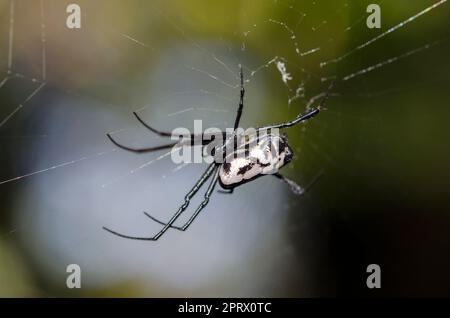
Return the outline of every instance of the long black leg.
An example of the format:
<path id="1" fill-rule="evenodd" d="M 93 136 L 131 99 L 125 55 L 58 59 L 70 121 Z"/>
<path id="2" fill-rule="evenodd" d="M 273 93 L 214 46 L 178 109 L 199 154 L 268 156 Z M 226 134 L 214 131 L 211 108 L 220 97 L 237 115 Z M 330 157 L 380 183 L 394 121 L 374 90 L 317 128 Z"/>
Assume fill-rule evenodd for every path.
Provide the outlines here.
<path id="1" fill-rule="evenodd" d="M 125 146 L 121 144 L 114 140 L 110 134 L 107 134 L 107 136 L 113 144 L 122 149 L 133 152 L 138 153 L 142 153 L 151 152 L 159 150 L 171 148 L 179 143 L 176 142 L 153 147 L 145 148 L 134 148 Z"/>
<path id="2" fill-rule="evenodd" d="M 140 123 L 145 127 L 156 134 L 163 137 L 170 137 L 173 135 L 172 132 L 166 132 L 158 130 L 154 128 L 149 125 L 135 112 L 133 112 L 133 113 Z M 202 140 L 202 145 L 206 145 L 210 142 L 211 136 L 215 135 L 215 133 L 208 133 L 204 134 L 191 134 L 183 136 L 186 138 L 190 138 L 191 140 L 195 140 L 197 141 Z M 226 138 L 226 132 L 221 132 L 222 136 L 222 138 Z"/>
<path id="3" fill-rule="evenodd" d="M 170 137 L 172 136 L 172 132 L 166 132 L 158 130 L 149 125 L 135 112 L 133 112 L 133 113 L 140 123 L 145 127 L 154 133 L 160 136 L 165 137 Z M 191 134 L 186 136 L 186 137 L 189 136 L 189 138 L 196 140 L 201 140 L 202 138 L 202 134 Z"/>
<path id="4" fill-rule="evenodd" d="M 217 183 L 218 179 L 218 169 L 217 169 L 215 174 L 205 194 L 204 199 L 200 205 L 189 219 L 184 225 L 180 226 L 175 226 L 169 223 L 171 222 L 165 223 L 157 219 L 149 214 L 145 212 L 143 213 L 154 221 L 162 225 L 167 226 L 169 225 L 169 227 L 177 230 L 184 231 L 188 228 L 203 209 L 208 203 L 211 195 Z"/>
<path id="5" fill-rule="evenodd" d="M 335 82 L 333 81 L 330 85 L 325 93 L 324 97 L 321 100 L 318 106 L 309 110 L 303 114 L 299 114 L 296 118 L 290 121 L 283 123 L 275 124 L 262 127 L 258 128 L 257 131 L 267 131 L 268 129 L 283 128 L 287 128 L 297 124 L 304 121 L 308 120 L 316 115 L 320 112 L 320 110 L 325 104 L 329 97 L 331 91 L 334 86 Z"/>
<path id="6" fill-rule="evenodd" d="M 243 109 L 244 102 L 244 98 L 245 90 L 244 85 L 243 72 L 242 65 L 239 65 L 240 69 L 240 99 L 236 117 L 235 120 L 234 126 L 234 130 L 236 130 L 239 126 L 240 121 Z"/>
<path id="7" fill-rule="evenodd" d="M 299 123 L 303 121 L 305 121 L 313 117 L 319 113 L 320 112 L 319 108 L 313 108 L 305 113 L 298 116 L 293 120 L 284 123 L 276 124 L 271 125 L 258 128 L 257 127 L 257 131 L 266 131 L 269 129 L 281 128 L 285 128 L 290 127 Z"/>
<path id="8" fill-rule="evenodd" d="M 112 230 L 105 227 L 103 229 L 117 236 L 129 239 L 141 240 L 152 241 L 156 241 L 163 234 L 167 231 L 181 214 L 185 211 L 189 204 L 191 199 L 198 191 L 201 187 L 208 179 L 215 170 L 217 170 L 216 164 L 214 163 L 209 166 L 186 196 L 183 203 L 177 211 L 169 221 L 157 234 L 152 237 L 137 237 L 125 235 Z"/>
<path id="9" fill-rule="evenodd" d="M 144 211 L 144 214 L 152 220 L 157 223 L 164 226 L 168 223 L 165 223 L 162 221 L 154 217 L 148 213 Z M 171 225 L 170 228 L 178 230 L 181 230 L 181 227 L 173 225 Z"/>
<path id="10" fill-rule="evenodd" d="M 151 131 L 157 134 L 158 135 L 165 137 L 169 137 L 173 135 L 172 134 L 171 132 L 164 132 L 156 129 L 147 124 L 137 113 L 138 112 L 133 112 L 134 115 L 141 124 Z"/>

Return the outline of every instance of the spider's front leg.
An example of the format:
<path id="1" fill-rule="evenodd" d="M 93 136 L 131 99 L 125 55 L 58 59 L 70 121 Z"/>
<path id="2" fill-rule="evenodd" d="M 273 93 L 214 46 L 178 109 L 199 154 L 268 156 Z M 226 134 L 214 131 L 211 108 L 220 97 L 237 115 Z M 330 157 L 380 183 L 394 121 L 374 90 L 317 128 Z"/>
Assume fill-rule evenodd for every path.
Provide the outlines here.
<path id="1" fill-rule="evenodd" d="M 164 228 L 170 228 L 182 231 L 184 231 L 188 228 L 203 209 L 209 202 L 209 200 L 211 196 L 218 181 L 219 173 L 218 175 L 218 170 L 217 167 L 213 178 L 205 193 L 204 198 L 204 199 L 200 205 L 196 210 L 194 213 L 184 225 L 180 226 L 174 226 L 172 220 L 167 223 L 165 223 L 152 216 L 148 213 L 144 212 L 145 215 L 154 221 L 164 226 Z"/>
<path id="2" fill-rule="evenodd" d="M 258 133 L 259 132 L 265 132 L 269 130 L 270 129 L 275 129 L 286 128 L 291 127 L 297 124 L 310 119 L 311 118 L 315 116 L 320 112 L 320 108 L 312 108 L 312 109 L 304 113 L 299 115 L 294 119 L 290 121 L 283 123 L 275 124 L 257 128 Z"/>
<path id="3" fill-rule="evenodd" d="M 133 112 L 134 115 L 141 124 L 149 130 L 154 133 L 162 137 L 172 137 L 173 133 L 172 132 L 162 131 L 155 128 L 154 128 L 147 123 L 139 116 L 137 112 Z M 203 134 L 191 134 L 183 136 L 192 140 L 201 141 L 203 137 Z"/>
<path id="4" fill-rule="evenodd" d="M 151 237 L 138 237 L 126 235 L 120 233 L 103 226 L 103 229 L 117 236 L 124 238 L 138 240 L 156 241 L 170 228 L 177 219 L 187 208 L 192 198 L 215 171 L 215 175 L 213 181 L 209 186 L 207 191 L 205 195 L 205 199 L 195 213 L 198 214 L 206 205 L 217 181 L 218 174 L 217 173 L 218 169 L 214 163 L 212 163 L 203 174 L 186 196 L 183 203 L 169 221 L 158 233 Z M 192 221 L 194 219 L 191 217 Z"/>

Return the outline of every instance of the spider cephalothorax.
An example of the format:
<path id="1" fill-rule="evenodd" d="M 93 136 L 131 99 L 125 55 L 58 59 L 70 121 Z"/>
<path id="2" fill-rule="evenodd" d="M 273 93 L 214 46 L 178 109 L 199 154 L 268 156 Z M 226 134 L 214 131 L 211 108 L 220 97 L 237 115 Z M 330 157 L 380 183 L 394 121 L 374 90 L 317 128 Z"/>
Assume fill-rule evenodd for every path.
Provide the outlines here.
<path id="1" fill-rule="evenodd" d="M 284 181 L 296 195 L 301 195 L 306 191 L 295 182 L 278 173 L 279 169 L 291 161 L 293 157 L 293 153 L 287 142 L 287 135 L 275 133 L 273 131 L 294 126 L 311 118 L 319 113 L 320 109 L 326 101 L 333 84 L 331 84 L 318 106 L 310 109 L 292 120 L 283 123 L 257 128 L 251 134 L 245 133 L 240 133 L 239 125 L 244 103 L 244 83 L 242 69 L 240 67 L 240 95 L 239 104 L 232 134 L 220 132 L 225 138 L 221 144 L 212 148 L 213 161 L 197 181 L 193 187 L 185 196 L 183 203 L 167 223 L 163 222 L 144 212 L 144 214 L 154 221 L 162 225 L 161 230 L 151 237 L 138 237 L 125 235 L 104 227 L 109 232 L 118 236 L 131 239 L 156 241 L 170 228 L 185 231 L 208 203 L 216 185 L 218 183 L 230 193 L 238 186 L 264 175 L 272 175 Z M 186 223 L 181 226 L 174 226 L 175 221 L 188 207 L 191 199 L 210 178 L 212 179 L 204 195 L 204 199 Z M 171 148 L 180 144 L 176 142 L 149 148 L 137 149 L 118 144 L 109 133 L 108 138 L 118 147 L 136 153 L 144 153 Z M 208 147 L 212 140 L 205 140 L 205 134 L 192 134 L 185 136 L 190 145 L 199 144 Z M 151 131 L 163 137 L 171 137 L 173 133 L 160 131 L 145 123 L 135 112 L 134 114 L 138 120 Z M 234 141 L 232 151 L 228 152 L 230 141 Z M 221 154 L 225 149 L 225 155 Z"/>

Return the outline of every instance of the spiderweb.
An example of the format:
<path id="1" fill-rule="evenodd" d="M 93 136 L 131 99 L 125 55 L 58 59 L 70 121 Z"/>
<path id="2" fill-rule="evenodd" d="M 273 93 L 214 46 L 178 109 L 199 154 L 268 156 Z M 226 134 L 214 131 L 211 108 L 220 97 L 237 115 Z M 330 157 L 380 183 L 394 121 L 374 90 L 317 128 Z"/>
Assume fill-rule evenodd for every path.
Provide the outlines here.
<path id="1" fill-rule="evenodd" d="M 382 8 L 382 30 L 366 28 L 366 7 L 371 2 L 336 1 L 332 3 L 317 1 L 283 1 L 243 2 L 236 6 L 235 16 L 224 18 L 217 14 L 221 9 L 219 4 L 203 4 L 201 13 L 182 3 L 173 4 L 130 2 L 122 11 L 120 2 L 96 3 L 81 2 L 83 25 L 79 31 L 65 28 L 65 4 L 58 1 L 42 0 L 31 3 L 17 0 L 2 0 L 1 4 L 0 101 L 0 130 L 1 156 L 0 181 L 3 212 L 30 209 L 33 203 L 31 198 L 22 206 L 17 204 L 22 193 L 41 186 L 40 178 L 55 178 L 60 182 L 71 182 L 69 178 L 84 170 L 96 172 L 94 179 L 76 179 L 78 190 L 90 183 L 97 191 L 89 195 L 109 200 L 111 188 L 123 192 L 121 209 L 130 211 L 106 222 L 113 224 L 129 217 L 134 221 L 125 230 L 133 231 L 140 216 L 137 212 L 149 203 L 146 182 L 149 178 L 167 184 L 177 183 L 178 177 L 193 178 L 202 170 L 195 166 L 192 175 L 187 172 L 189 165 L 170 165 L 170 152 L 133 158 L 109 144 L 104 134 L 108 132 L 125 144 L 141 146 L 163 142 L 142 129 L 130 114 L 135 110 L 159 128 L 183 126 L 192 128 L 193 119 L 204 119 L 204 125 L 225 128 L 233 124 L 239 89 L 238 64 L 244 66 L 246 97 L 242 127 L 285 121 L 318 104 L 332 80 L 337 82 L 320 116 L 293 132 L 288 131 L 291 143 L 300 159 L 285 169 L 288 175 L 297 176 L 305 185 L 321 170 L 336 170 L 339 176 L 351 176 L 352 172 L 338 166 L 343 152 L 338 146 L 350 146 L 341 140 L 349 137 L 338 133 L 346 125 L 381 125 L 379 101 L 400 91 L 409 92 L 422 85 L 419 79 L 403 84 L 389 82 L 384 76 L 405 68 L 402 63 L 424 64 L 417 73 L 426 68 L 425 58 L 445 58 L 439 53 L 448 48 L 449 29 L 429 23 L 435 19 L 444 20 L 449 10 L 447 1 L 401 1 L 396 5 L 378 1 Z M 51 217 L 58 218 L 57 212 L 70 216 L 72 224 L 85 224 L 78 219 L 85 218 L 98 225 L 105 222 L 105 209 L 98 200 L 93 200 L 91 211 L 77 213 L 70 207 L 63 213 L 59 204 Z M 33 224 L 12 218 L 4 230 L 3 238 L 13 239 L 29 231 Z M 272 210 L 288 210 L 303 204 L 279 190 L 280 205 Z M 164 210 L 160 215 L 165 220 L 185 193 L 166 193 L 174 203 L 160 202 Z M 68 196 L 66 202 L 74 204 L 69 193 L 58 192 L 57 183 L 50 183 L 53 187 L 32 196 Z M 81 246 L 101 235 L 81 229 L 82 234 L 71 247 Z M 270 191 L 280 185 L 275 181 L 265 183 L 261 179 L 258 187 Z M 251 203 L 242 195 L 237 199 L 241 210 L 250 209 Z M 258 199 L 264 195 L 250 185 L 247 193 Z M 355 152 L 352 159 L 371 162 L 369 158 Z M 396 37 L 404 39 L 398 47 L 392 44 Z M 131 207 L 127 204 L 134 199 L 143 204 Z M 437 73 L 436 80 L 445 80 L 444 74 Z"/>

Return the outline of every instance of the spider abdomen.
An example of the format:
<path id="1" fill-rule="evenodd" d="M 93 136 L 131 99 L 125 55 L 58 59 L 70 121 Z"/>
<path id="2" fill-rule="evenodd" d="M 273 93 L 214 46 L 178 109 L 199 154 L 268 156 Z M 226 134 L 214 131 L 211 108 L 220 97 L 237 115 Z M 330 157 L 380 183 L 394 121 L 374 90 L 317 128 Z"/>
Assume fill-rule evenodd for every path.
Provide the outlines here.
<path id="1" fill-rule="evenodd" d="M 222 186 L 226 188 L 233 187 L 243 182 L 254 178 L 261 174 L 262 168 L 252 160 L 248 158 L 236 158 L 236 159 L 226 162 L 220 167 L 219 174 L 219 179 Z"/>
<path id="2" fill-rule="evenodd" d="M 278 173 L 278 169 L 288 163 L 292 158 L 292 151 L 288 145 L 287 140 L 285 136 L 281 136 L 269 134 L 261 137 L 259 141 L 252 146 L 244 145 L 226 157 L 224 163 L 220 166 L 219 173 L 219 180 L 222 187 L 227 188 L 233 188 L 241 184 L 249 181 L 263 175 Z"/>

